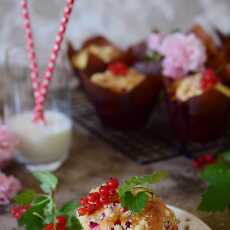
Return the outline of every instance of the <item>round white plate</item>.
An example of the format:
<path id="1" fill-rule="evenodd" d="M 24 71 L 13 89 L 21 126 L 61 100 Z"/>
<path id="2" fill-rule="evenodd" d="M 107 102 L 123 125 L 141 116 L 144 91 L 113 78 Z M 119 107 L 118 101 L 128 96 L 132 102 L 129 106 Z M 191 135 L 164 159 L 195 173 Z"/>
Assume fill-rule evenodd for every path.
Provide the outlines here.
<path id="1" fill-rule="evenodd" d="M 204 222 L 203 223 L 200 219 L 193 215 L 185 211 L 170 205 L 168 207 L 174 212 L 176 216 L 179 221 L 179 230 L 183 230 L 187 229 L 192 230 L 211 230 L 210 226 L 209 228 Z M 189 228 L 185 228 L 188 227 L 189 225 Z"/>

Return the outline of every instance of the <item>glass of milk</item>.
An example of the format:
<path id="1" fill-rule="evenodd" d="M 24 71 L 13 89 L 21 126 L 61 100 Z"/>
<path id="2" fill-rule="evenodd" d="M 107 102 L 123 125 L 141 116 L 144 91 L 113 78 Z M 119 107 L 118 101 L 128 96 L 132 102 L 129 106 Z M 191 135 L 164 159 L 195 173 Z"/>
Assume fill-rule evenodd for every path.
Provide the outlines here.
<path id="1" fill-rule="evenodd" d="M 8 50 L 6 59 L 5 84 L 6 89 L 4 108 L 5 121 L 9 128 L 19 139 L 19 150 L 17 156 L 17 160 L 21 163 L 25 164 L 28 169 L 32 171 L 41 170 L 46 170 L 53 171 L 59 168 L 67 158 L 71 147 L 72 129 L 72 122 L 70 116 L 70 105 L 69 72 L 64 64 L 60 62 L 57 67 L 49 92 L 46 105 L 45 112 L 46 124 L 37 124 L 32 122 L 33 112 L 33 107 L 34 103 L 30 76 L 29 65 L 26 50 L 19 48 L 16 48 Z M 44 73 L 48 57 L 46 58 L 42 57 L 41 61 L 45 64 L 41 66 L 41 73 Z"/>

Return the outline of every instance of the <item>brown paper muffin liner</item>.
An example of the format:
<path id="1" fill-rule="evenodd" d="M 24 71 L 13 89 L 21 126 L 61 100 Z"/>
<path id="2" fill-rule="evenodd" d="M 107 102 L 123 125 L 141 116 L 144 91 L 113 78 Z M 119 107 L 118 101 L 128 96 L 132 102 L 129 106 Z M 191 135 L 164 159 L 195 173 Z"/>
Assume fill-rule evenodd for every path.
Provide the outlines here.
<path id="1" fill-rule="evenodd" d="M 139 55 L 131 47 L 124 51 L 120 50 L 121 55 L 112 61 L 113 62 L 119 61 L 130 67 L 134 65 L 135 68 L 145 75 L 145 80 L 132 90 L 128 92 L 120 93 L 104 88 L 92 82 L 90 78 L 94 73 L 103 72 L 106 70 L 109 63 L 106 63 L 102 60 L 94 55 L 90 54 L 88 64 L 86 69 L 82 70 L 77 69 L 72 60 L 74 56 L 78 54 L 80 50 L 76 51 L 71 44 L 69 44 L 68 51 L 69 60 L 76 74 L 79 78 L 90 100 L 94 106 L 98 116 L 104 125 L 117 129 L 133 129 L 144 125 L 147 121 L 157 101 L 160 92 L 162 88 L 162 80 L 160 76 L 159 63 L 155 66 L 153 72 L 145 71 L 145 67 L 141 61 L 140 63 L 141 58 L 136 57 Z M 83 49 L 90 45 L 93 44 L 100 46 L 110 45 L 118 49 L 116 46 L 105 38 L 100 36 L 96 36 L 85 41 L 82 47 Z"/>
<path id="2" fill-rule="evenodd" d="M 115 92 L 97 85 L 98 84 L 93 83 L 87 75 L 81 75 L 82 82 L 91 102 L 92 102 L 95 107 L 97 113 L 102 123 L 110 127 L 120 129 L 128 129 L 140 127 L 146 123 L 157 101 L 161 88 L 161 78 L 157 76 L 146 76 L 143 82 L 129 92 L 121 93 Z"/>
<path id="3" fill-rule="evenodd" d="M 199 96 L 194 97 L 185 102 L 182 102 L 174 98 L 171 91 L 169 90 L 173 82 L 169 80 L 165 80 L 164 84 L 166 93 L 168 110 L 171 122 L 172 128 L 178 139 L 183 142 L 197 142 L 204 143 L 216 140 L 224 135 L 228 129 L 228 125 L 230 116 L 230 99 L 221 93 L 214 89 L 210 90 Z"/>

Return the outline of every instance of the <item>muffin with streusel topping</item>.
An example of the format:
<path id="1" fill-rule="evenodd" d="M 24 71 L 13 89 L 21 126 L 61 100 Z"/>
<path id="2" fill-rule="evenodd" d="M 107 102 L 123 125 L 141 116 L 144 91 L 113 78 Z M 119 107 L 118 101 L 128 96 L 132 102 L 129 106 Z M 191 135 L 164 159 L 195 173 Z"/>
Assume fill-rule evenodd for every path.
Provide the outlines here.
<path id="1" fill-rule="evenodd" d="M 106 230 L 110 229 L 115 230 L 155 230 L 178 230 L 177 220 L 174 213 L 162 202 L 160 198 L 153 194 L 150 190 L 142 188 L 133 188 L 126 192 L 125 195 L 121 193 L 121 188 L 118 187 L 118 182 L 116 179 L 112 178 L 105 184 L 93 191 L 86 197 L 81 199 L 81 207 L 77 210 L 77 215 L 82 225 L 85 230 Z M 140 209 L 137 203 L 135 208 L 132 203 L 136 198 L 141 204 L 145 199 L 145 202 Z M 129 200 L 133 201 L 128 204 Z"/>
<path id="2" fill-rule="evenodd" d="M 98 116 L 104 125 L 117 129 L 134 129 L 143 126 L 147 121 L 157 101 L 161 88 L 161 80 L 159 76 L 147 76 L 122 62 L 114 62 L 107 66 L 106 70 L 92 74 L 91 76 L 84 75 L 82 82 L 91 102 L 94 106 Z"/>

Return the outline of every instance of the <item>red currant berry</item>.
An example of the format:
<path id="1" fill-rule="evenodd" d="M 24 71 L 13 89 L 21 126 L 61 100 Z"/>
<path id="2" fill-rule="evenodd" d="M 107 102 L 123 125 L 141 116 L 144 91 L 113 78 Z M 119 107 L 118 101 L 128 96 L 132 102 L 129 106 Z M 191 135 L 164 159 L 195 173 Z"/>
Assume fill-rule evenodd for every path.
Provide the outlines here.
<path id="1" fill-rule="evenodd" d="M 95 202 L 95 210 L 99 210 L 102 206 L 102 202 L 101 204 L 100 200 L 98 200 Z M 100 197 L 98 198 L 100 199 Z"/>
<path id="2" fill-rule="evenodd" d="M 102 194 L 100 198 L 100 202 L 104 205 L 111 203 L 110 202 L 109 196 L 108 195 L 104 195 Z"/>
<path id="3" fill-rule="evenodd" d="M 214 71 L 212 69 L 208 69 L 203 73 L 203 77 L 201 81 L 201 87 L 203 91 L 204 89 L 204 91 L 209 89 L 215 86 L 219 81 L 219 80 L 216 75 Z"/>
<path id="4" fill-rule="evenodd" d="M 88 214 L 88 212 L 87 208 L 79 208 L 78 211 L 79 216 L 83 216 Z"/>
<path id="5" fill-rule="evenodd" d="M 128 68 L 124 63 L 120 62 L 116 62 L 114 63 L 113 63 L 108 66 L 108 70 L 112 72 L 115 75 L 120 75 L 124 76 L 127 75 L 128 71 Z"/>
<path id="6" fill-rule="evenodd" d="M 104 185 L 100 187 L 99 191 L 100 195 L 109 195 L 110 189 L 111 188 L 105 185 Z"/>
<path id="7" fill-rule="evenodd" d="M 81 198 L 80 201 L 80 205 L 83 206 L 87 205 L 88 201 L 88 199 L 86 198 Z"/>
<path id="8" fill-rule="evenodd" d="M 194 160 L 193 161 L 193 166 L 196 168 L 200 169 L 206 166 L 207 165 L 208 165 L 212 164 L 216 162 L 215 156 L 213 154 L 209 153 L 205 155 L 199 157 Z"/>
<path id="9" fill-rule="evenodd" d="M 108 186 L 114 189 L 117 189 L 119 185 L 119 183 L 118 179 L 115 178 L 111 178 L 107 183 Z"/>
<path id="10" fill-rule="evenodd" d="M 91 203 L 87 204 L 85 208 L 86 208 L 89 214 L 93 213 L 95 210 L 95 204 L 89 204 Z"/>
<path id="11" fill-rule="evenodd" d="M 13 207 L 11 210 L 11 214 L 15 219 L 19 220 L 28 210 L 29 209 L 31 208 L 31 205 L 22 205 L 24 206 Z"/>
<path id="12" fill-rule="evenodd" d="M 100 195 L 99 192 L 94 192 L 96 193 L 90 193 L 87 198 L 88 198 L 88 202 L 93 203 L 100 199 Z"/>
<path id="13" fill-rule="evenodd" d="M 45 230 L 54 230 L 54 225 L 52 224 L 48 224 L 42 229 Z"/>
<path id="14" fill-rule="evenodd" d="M 214 160 L 214 156 L 210 153 L 208 154 L 207 154 L 203 156 L 205 162 L 206 160 L 206 162 L 213 161 Z"/>
<path id="15" fill-rule="evenodd" d="M 116 190 L 112 188 L 109 192 L 109 195 L 108 196 L 111 201 L 113 197 L 117 195 L 117 191 Z"/>
<path id="16" fill-rule="evenodd" d="M 58 217 L 57 218 L 57 224 L 61 226 L 65 226 L 67 223 L 65 216 L 60 216 Z"/>

